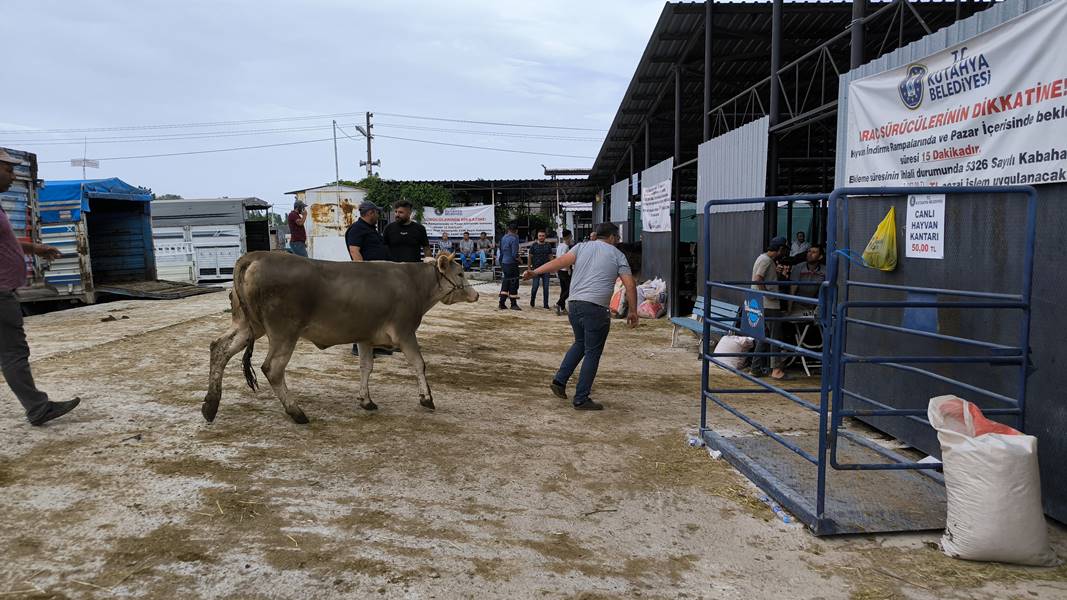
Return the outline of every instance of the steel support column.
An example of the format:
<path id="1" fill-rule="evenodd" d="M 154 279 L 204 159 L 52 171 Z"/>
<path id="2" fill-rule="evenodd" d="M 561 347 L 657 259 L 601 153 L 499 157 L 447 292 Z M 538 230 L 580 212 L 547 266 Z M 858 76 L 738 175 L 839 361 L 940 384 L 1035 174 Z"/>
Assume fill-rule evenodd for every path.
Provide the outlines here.
<path id="1" fill-rule="evenodd" d="M 669 288 L 669 304 L 671 316 L 680 316 L 678 299 L 680 282 L 679 255 L 681 212 L 681 201 L 680 186 L 678 180 L 680 172 L 672 174 L 673 211 L 671 217 L 671 280 Z M 681 145 L 682 75 L 681 64 L 675 66 L 674 77 L 674 137 L 673 161 L 676 166 L 681 163 Z"/>
<path id="2" fill-rule="evenodd" d="M 769 135 L 768 146 L 767 192 L 768 196 L 775 196 L 779 194 L 778 177 L 778 151 L 777 134 L 772 130 L 780 121 L 780 109 L 781 83 L 779 75 L 781 64 L 783 34 L 782 29 L 782 22 L 783 0 L 774 0 L 772 8 L 771 57 L 770 91 L 768 111 L 768 123 L 772 131 Z M 767 202 L 764 207 L 764 242 L 776 234 L 777 226 L 777 203 Z"/>
<path id="3" fill-rule="evenodd" d="M 852 7 L 851 37 L 850 44 L 851 52 L 850 69 L 855 69 L 863 65 L 864 59 L 864 25 L 863 21 L 865 16 L 866 0 L 854 0 Z M 903 20 L 903 14 L 900 19 Z"/>
<path id="4" fill-rule="evenodd" d="M 712 58 L 712 49 L 713 17 L 712 12 L 713 0 L 706 0 L 705 5 L 705 34 L 704 57 L 703 90 L 703 134 L 702 141 L 710 140 L 711 126 L 710 112 L 711 108 Z"/>
<path id="5" fill-rule="evenodd" d="M 627 242 L 632 243 L 636 240 L 636 230 L 635 197 L 633 193 L 633 188 L 632 184 L 635 165 L 633 144 L 631 143 L 629 147 L 629 175 L 627 187 L 627 192 L 629 200 L 628 217 L 628 236 L 626 239 Z"/>
<path id="6" fill-rule="evenodd" d="M 644 129 L 644 169 L 651 167 L 651 152 L 650 129 L 650 122 L 647 118 L 643 123 Z"/>

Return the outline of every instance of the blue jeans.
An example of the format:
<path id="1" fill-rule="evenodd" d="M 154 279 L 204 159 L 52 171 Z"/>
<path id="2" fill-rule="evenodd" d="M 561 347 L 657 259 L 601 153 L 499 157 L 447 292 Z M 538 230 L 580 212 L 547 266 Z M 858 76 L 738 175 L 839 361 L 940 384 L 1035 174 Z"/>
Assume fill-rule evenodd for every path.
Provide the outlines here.
<path id="1" fill-rule="evenodd" d="M 549 303 L 549 289 L 550 277 L 547 273 L 543 275 L 535 275 L 532 280 L 531 301 L 531 306 L 535 305 L 538 288 L 543 282 L 543 306 L 548 309 Z"/>
<path id="2" fill-rule="evenodd" d="M 582 362 L 578 382 L 572 400 L 575 406 L 587 401 L 597 372 L 600 360 L 610 329 L 610 314 L 606 307 L 583 301 L 571 301 L 568 306 L 570 323 L 574 334 L 574 342 L 566 354 L 554 379 L 556 383 L 566 385 L 578 364 Z"/>
<path id="3" fill-rule="evenodd" d="M 477 254 L 479 261 L 479 269 L 484 271 L 486 260 L 486 252 L 483 250 L 479 250 Z"/>
<path id="4" fill-rule="evenodd" d="M 465 271 L 469 270 L 472 264 L 475 257 L 475 253 L 459 253 L 459 260 Z M 484 268 L 484 253 L 481 260 L 481 264 Z"/>
<path id="5" fill-rule="evenodd" d="M 306 243 L 301 241 L 290 241 L 290 249 L 293 254 L 307 258 L 308 254 L 306 248 Z"/>

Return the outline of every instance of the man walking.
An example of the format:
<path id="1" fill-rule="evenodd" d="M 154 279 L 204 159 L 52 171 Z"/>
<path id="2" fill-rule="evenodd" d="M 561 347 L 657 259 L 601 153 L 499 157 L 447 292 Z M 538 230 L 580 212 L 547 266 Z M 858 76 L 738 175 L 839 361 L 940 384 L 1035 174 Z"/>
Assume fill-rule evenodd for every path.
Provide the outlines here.
<path id="1" fill-rule="evenodd" d="M 60 258 L 61 252 L 55 247 L 29 242 L 19 242 L 14 234 L 8 214 L 0 206 L 0 365 L 7 384 L 23 406 L 28 420 L 33 426 L 40 426 L 74 409 L 81 401 L 77 396 L 68 401 L 54 402 L 49 400 L 47 394 L 36 388 L 29 363 L 30 350 L 26 341 L 21 306 L 15 291 L 27 284 L 27 270 L 24 255 L 28 253 L 50 260 Z M 0 193 L 7 191 L 15 181 L 14 167 L 19 161 L 0 148 Z"/>
<path id="2" fill-rule="evenodd" d="M 620 240 L 618 227 L 610 222 L 597 225 L 597 241 L 577 245 L 564 255 L 540 267 L 525 272 L 523 276 L 528 279 L 569 267 L 573 269 L 568 310 L 569 319 L 574 335 L 574 340 L 550 385 L 553 394 L 562 399 L 567 399 L 566 385 L 578 364 L 582 364 L 572 403 L 576 410 L 600 410 L 604 407 L 590 398 L 591 388 L 597 372 L 601 355 L 610 329 L 609 305 L 616 279 L 621 277 L 629 306 L 637 306 L 636 285 L 625 256 L 615 246 Z M 626 321 L 631 328 L 638 325 L 637 310 L 629 310 Z"/>
<path id="3" fill-rule="evenodd" d="M 510 310 L 522 311 L 518 305 L 519 273 L 518 259 L 519 241 L 516 224 L 512 223 L 507 226 L 507 233 L 500 241 L 500 256 L 499 260 L 502 272 L 502 283 L 500 292 L 499 305 L 500 310 L 506 309 L 505 303 L 510 300 Z"/>
<path id="4" fill-rule="evenodd" d="M 477 241 L 477 247 L 479 263 L 479 270 L 484 271 L 487 256 L 492 252 L 494 245 L 492 240 L 488 238 L 487 233 L 483 231 Z"/>
<path id="5" fill-rule="evenodd" d="M 549 262 L 553 256 L 553 246 L 546 241 L 546 232 L 540 229 L 537 233 L 536 241 L 528 248 L 528 269 L 533 270 Z M 545 309 L 549 309 L 549 293 L 550 275 L 546 273 L 534 277 L 532 283 L 530 304 L 531 308 L 535 307 L 537 293 L 539 286 L 543 284 L 543 305 Z"/>
<path id="6" fill-rule="evenodd" d="M 777 285 L 766 286 L 763 282 L 777 282 L 780 268 L 775 263 L 780 258 L 784 258 L 789 249 L 789 241 L 784 237 L 779 236 L 771 239 L 766 251 L 758 256 L 754 263 L 752 271 L 752 281 L 757 282 L 752 285 L 752 289 L 779 293 L 784 289 Z M 782 321 L 772 320 L 784 316 L 779 299 L 769 296 L 762 296 L 764 317 L 769 339 L 782 340 Z M 764 377 L 768 374 L 767 367 L 768 361 L 766 356 L 755 356 L 752 361 L 751 372 L 754 377 Z M 772 378 L 778 380 L 786 379 L 786 375 L 783 369 L 784 357 L 775 355 L 770 361 Z M 756 344 L 754 352 L 760 353 L 773 352 L 782 352 L 781 348 L 772 345 L 764 340 Z"/>
<path id="7" fill-rule="evenodd" d="M 364 201 L 359 206 L 360 217 L 346 230 L 345 238 L 351 259 L 356 262 L 373 261 L 385 261 L 390 259 L 390 251 L 377 229 L 380 213 L 379 207 L 368 201 Z M 374 348 L 374 355 L 388 355 L 393 353 L 389 350 Z M 358 345 L 353 343 L 352 354 L 358 356 Z"/>
<path id="8" fill-rule="evenodd" d="M 305 204 L 302 200 L 297 200 L 294 204 L 294 209 L 287 215 L 287 221 L 290 234 L 290 248 L 292 253 L 306 258 L 308 255 L 306 248 L 306 241 L 307 237 L 306 233 L 305 224 L 307 216 L 307 208 Z"/>
<path id="9" fill-rule="evenodd" d="M 571 278 L 571 271 L 570 267 L 566 267 L 558 271 L 557 275 L 559 280 L 560 288 L 559 298 L 556 304 L 556 314 L 559 316 L 566 311 L 566 302 L 568 298 Z M 555 253 L 555 257 L 559 258 L 567 254 L 572 244 L 572 231 L 564 229 L 562 233 L 562 239 L 557 244 Z"/>
<path id="10" fill-rule="evenodd" d="M 395 262 L 421 262 L 423 254 L 427 257 L 432 257 L 432 252 L 425 227 L 419 223 L 412 220 L 412 202 L 405 200 L 399 200 L 394 205 L 394 212 L 395 220 L 385 227 L 383 238 L 389 252 L 390 259 Z"/>
<path id="11" fill-rule="evenodd" d="M 458 242 L 459 258 L 464 269 L 464 271 L 470 271 L 470 267 L 473 262 L 476 246 L 475 240 L 471 239 L 469 232 L 465 231 L 463 234 L 463 238 Z"/>

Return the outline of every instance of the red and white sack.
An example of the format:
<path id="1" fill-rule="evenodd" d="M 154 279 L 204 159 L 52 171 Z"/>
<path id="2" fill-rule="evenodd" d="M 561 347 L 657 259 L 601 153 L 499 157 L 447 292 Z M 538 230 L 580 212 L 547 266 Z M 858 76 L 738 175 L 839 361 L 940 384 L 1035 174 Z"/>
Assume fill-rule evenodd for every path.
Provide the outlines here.
<path id="1" fill-rule="evenodd" d="M 993 561 L 1038 566 L 1054 566 L 1061 563 L 1049 546 L 1042 506 L 1036 438 L 985 418 L 978 406 L 952 395 L 931 398 L 928 408 L 928 419 L 936 431 L 940 442 L 947 497 L 947 516 L 946 529 L 941 541 L 942 550 L 951 557 L 979 561 Z"/>
<path id="2" fill-rule="evenodd" d="M 638 305 L 638 315 L 643 318 L 652 319 L 656 319 L 661 317 L 666 313 L 666 308 L 664 304 L 651 300 L 645 300 Z"/>
<path id="3" fill-rule="evenodd" d="M 751 337 L 731 335 L 723 335 L 716 345 L 714 350 L 714 354 L 724 353 L 725 354 L 733 354 L 747 352 L 751 351 L 756 341 Z M 715 359 L 734 368 L 738 369 L 742 368 L 745 357 L 737 357 L 723 356 Z"/>

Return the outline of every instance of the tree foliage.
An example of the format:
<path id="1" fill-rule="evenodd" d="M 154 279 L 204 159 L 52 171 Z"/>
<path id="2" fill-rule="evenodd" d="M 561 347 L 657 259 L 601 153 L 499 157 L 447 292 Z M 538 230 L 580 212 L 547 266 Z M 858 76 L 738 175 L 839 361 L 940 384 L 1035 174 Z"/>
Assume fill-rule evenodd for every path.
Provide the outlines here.
<path id="1" fill-rule="evenodd" d="M 367 192 L 366 199 L 381 207 L 385 210 L 390 210 L 395 202 L 405 199 L 411 202 L 414 206 L 417 219 L 421 219 L 425 207 L 438 208 L 443 209 L 451 206 L 453 200 L 451 192 L 443 187 L 435 184 L 386 180 L 376 176 L 372 176 L 363 179 L 358 182 L 340 181 L 341 184 L 354 186 L 363 189 Z"/>

